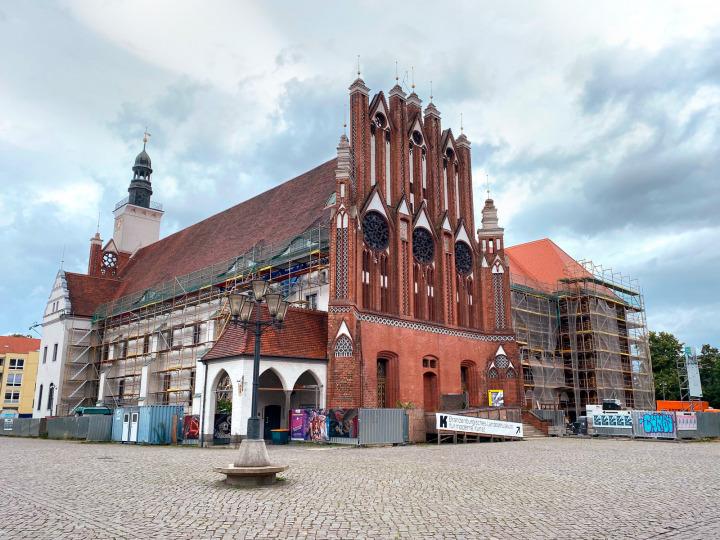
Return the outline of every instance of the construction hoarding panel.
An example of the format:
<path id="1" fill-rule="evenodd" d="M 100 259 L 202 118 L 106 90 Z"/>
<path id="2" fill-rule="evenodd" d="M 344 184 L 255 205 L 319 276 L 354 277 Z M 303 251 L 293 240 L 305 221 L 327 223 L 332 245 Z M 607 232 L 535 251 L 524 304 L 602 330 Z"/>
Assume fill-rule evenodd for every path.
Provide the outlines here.
<path id="1" fill-rule="evenodd" d="M 697 431 L 697 416 L 695 412 L 676 412 L 675 415 L 677 424 L 676 429 L 679 431 Z"/>
<path id="2" fill-rule="evenodd" d="M 443 413 L 436 413 L 436 427 L 439 432 L 443 430 L 478 434 L 492 436 L 514 437 L 523 438 L 523 428 L 522 423 L 510 422 L 466 416 L 454 415 Z"/>
<path id="3" fill-rule="evenodd" d="M 643 411 L 632 411 L 633 425 L 633 433 L 635 437 L 676 439 L 677 435 L 677 426 L 674 412 Z"/>
<path id="4" fill-rule="evenodd" d="M 632 436 L 633 432 L 632 430 L 633 426 L 632 417 L 630 411 L 609 411 L 599 412 L 595 410 L 592 416 L 592 434 L 598 435 L 621 436 Z"/>

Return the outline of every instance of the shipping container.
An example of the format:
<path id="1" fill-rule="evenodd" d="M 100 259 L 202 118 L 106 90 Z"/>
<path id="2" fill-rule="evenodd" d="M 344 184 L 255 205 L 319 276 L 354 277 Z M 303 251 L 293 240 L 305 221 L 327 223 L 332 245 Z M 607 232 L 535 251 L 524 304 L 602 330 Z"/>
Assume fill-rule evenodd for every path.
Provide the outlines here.
<path id="1" fill-rule="evenodd" d="M 148 444 L 170 444 L 178 442 L 182 439 L 182 423 L 184 415 L 184 406 L 157 405 L 139 406 L 139 418 L 137 438 L 137 443 Z"/>

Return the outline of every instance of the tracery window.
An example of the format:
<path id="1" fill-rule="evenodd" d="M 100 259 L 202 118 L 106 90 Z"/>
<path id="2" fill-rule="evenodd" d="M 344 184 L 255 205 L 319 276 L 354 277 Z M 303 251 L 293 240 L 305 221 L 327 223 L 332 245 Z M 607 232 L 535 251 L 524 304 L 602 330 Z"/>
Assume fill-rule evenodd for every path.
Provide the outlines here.
<path id="1" fill-rule="evenodd" d="M 466 242 L 462 241 L 455 242 L 455 264 L 457 272 L 463 275 L 469 274 L 472 270 L 472 253 L 470 248 Z"/>
<path id="2" fill-rule="evenodd" d="M 379 212 L 371 211 L 366 213 L 363 219 L 363 230 L 364 240 L 367 245 L 373 249 L 378 250 L 385 250 L 389 244 L 389 228 L 386 220 Z"/>
<path id="3" fill-rule="evenodd" d="M 488 378 L 491 379 L 497 379 L 498 377 L 498 370 L 494 367 L 493 367 L 488 370 Z"/>
<path id="4" fill-rule="evenodd" d="M 495 360 L 494 363 L 497 368 L 502 369 L 507 369 L 509 366 L 509 360 L 507 356 L 502 354 L 495 356 Z"/>
<path id="5" fill-rule="evenodd" d="M 434 243 L 432 235 L 425 227 L 416 227 L 413 232 L 413 254 L 415 259 L 422 264 L 427 264 L 431 263 L 434 257 Z"/>
<path id="6" fill-rule="evenodd" d="M 351 339 L 345 335 L 341 335 L 337 340 L 335 346 L 335 357 L 353 357 L 353 345 Z"/>

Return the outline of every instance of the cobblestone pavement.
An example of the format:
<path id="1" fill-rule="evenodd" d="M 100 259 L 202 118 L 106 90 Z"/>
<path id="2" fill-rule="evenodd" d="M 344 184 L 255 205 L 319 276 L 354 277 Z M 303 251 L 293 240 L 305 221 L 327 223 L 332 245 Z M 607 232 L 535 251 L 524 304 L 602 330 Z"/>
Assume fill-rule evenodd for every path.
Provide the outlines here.
<path id="1" fill-rule="evenodd" d="M 720 442 L 686 443 L 605 440 L 539 439 L 509 443 L 371 448 L 296 446 L 269 449 L 273 460 L 290 464 L 283 481 L 274 486 L 245 489 L 227 488 L 211 468 L 233 460 L 233 450 L 99 444 L 0 437 L 0 496 L 2 500 L 0 538 L 430 538 L 720 538 Z"/>

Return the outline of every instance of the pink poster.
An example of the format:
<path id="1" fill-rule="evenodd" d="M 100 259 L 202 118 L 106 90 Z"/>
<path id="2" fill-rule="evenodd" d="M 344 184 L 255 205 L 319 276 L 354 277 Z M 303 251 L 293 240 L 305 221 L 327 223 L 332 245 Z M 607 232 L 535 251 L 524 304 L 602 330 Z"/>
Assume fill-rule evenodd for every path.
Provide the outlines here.
<path id="1" fill-rule="evenodd" d="M 291 440 L 304 440 L 307 432 L 307 412 L 303 409 L 294 409 L 291 411 L 290 424 L 290 436 Z"/>

